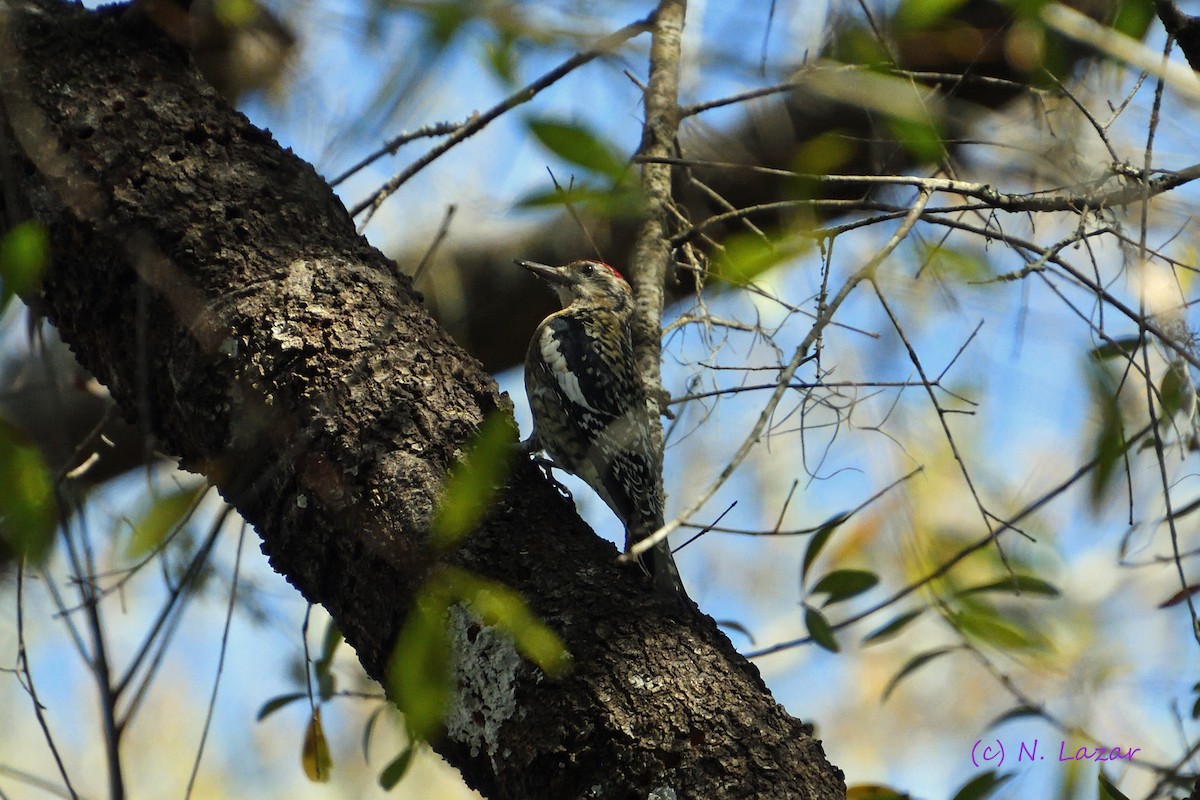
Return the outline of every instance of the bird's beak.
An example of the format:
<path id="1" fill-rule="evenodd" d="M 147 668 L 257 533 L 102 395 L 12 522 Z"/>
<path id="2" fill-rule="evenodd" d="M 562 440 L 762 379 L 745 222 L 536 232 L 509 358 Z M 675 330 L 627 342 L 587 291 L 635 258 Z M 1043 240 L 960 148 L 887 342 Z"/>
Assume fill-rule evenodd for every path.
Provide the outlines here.
<path id="1" fill-rule="evenodd" d="M 556 267 L 525 260 L 514 260 L 516 264 L 525 268 L 553 285 L 568 285 L 574 282 L 572 278 L 572 273 L 564 267 Z"/>

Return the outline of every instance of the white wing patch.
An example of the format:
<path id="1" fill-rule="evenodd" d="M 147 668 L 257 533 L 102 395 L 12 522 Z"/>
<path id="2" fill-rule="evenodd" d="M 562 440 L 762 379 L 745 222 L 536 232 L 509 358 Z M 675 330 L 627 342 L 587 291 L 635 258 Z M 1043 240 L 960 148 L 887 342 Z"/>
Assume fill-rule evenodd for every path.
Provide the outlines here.
<path id="1" fill-rule="evenodd" d="M 549 367 L 564 395 L 574 403 L 579 406 L 597 414 L 605 414 L 589 403 L 582 390 L 577 376 L 569 370 L 566 359 L 559 348 L 558 342 L 552 330 L 548 326 L 543 332 L 540 344 L 541 353 L 544 361 Z"/>

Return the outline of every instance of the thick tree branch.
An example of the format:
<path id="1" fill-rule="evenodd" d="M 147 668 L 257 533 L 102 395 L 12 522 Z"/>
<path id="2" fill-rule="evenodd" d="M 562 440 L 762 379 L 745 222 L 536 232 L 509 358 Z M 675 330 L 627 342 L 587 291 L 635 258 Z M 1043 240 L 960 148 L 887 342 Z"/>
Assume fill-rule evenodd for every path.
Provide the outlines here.
<path id="1" fill-rule="evenodd" d="M 93 13 L 55 0 L 26 0 L 0 6 L 0 56 L 5 210 L 9 219 L 32 215 L 50 230 L 52 259 L 35 303 L 51 318 L 83 363 L 109 387 L 126 416 L 179 456 L 184 467 L 204 473 L 256 528 L 273 566 L 311 600 L 328 608 L 372 677 L 382 679 L 398 626 L 432 562 L 425 541 L 442 478 L 486 415 L 509 406 L 488 376 L 431 321 L 409 284 L 381 254 L 356 235 L 350 217 L 315 173 L 201 85 L 180 51 L 116 7 Z M 836 797 L 844 795 L 840 772 L 828 765 L 810 730 L 775 705 L 758 676 L 708 620 L 677 620 L 635 568 L 617 564 L 613 547 L 594 536 L 531 464 L 522 462 L 482 526 L 452 556 L 453 563 L 516 588 L 567 644 L 575 665 L 566 679 L 551 681 L 516 656 L 511 644 L 464 613 L 450 614 L 458 695 L 438 750 L 487 796 L 503 798 L 633 797 L 670 787 L 678 797 Z"/>

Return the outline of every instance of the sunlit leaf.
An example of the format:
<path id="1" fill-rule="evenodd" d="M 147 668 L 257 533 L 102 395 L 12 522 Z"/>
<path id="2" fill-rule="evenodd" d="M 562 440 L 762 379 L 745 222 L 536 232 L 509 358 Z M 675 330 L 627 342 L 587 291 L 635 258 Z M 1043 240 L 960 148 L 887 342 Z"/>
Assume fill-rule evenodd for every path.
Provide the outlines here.
<path id="1" fill-rule="evenodd" d="M 925 248 L 924 261 L 938 276 L 957 278 L 964 281 L 981 281 L 991 277 L 993 273 L 988 260 L 980 257 L 978 253 L 966 249 L 942 245 L 932 245 Z"/>
<path id="2" fill-rule="evenodd" d="M 240 28 L 248 25 L 256 20 L 259 12 L 259 8 L 255 0 L 216 0 L 213 5 L 214 14 L 220 22 L 231 28 Z"/>
<path id="3" fill-rule="evenodd" d="M 792 159 L 792 167 L 794 171 L 803 175 L 820 175 L 835 174 L 842 171 L 857 154 L 856 144 L 840 131 L 819 134 L 799 144 Z M 804 196 L 814 196 L 817 184 L 810 180 L 801 181 L 802 192 Z"/>
<path id="4" fill-rule="evenodd" d="M 940 657 L 955 650 L 955 648 L 940 648 L 921 653 L 914 656 L 894 675 L 883 690 L 882 698 L 885 702 L 902 681 L 922 667 Z"/>
<path id="5" fill-rule="evenodd" d="M 959 630 L 975 639 L 1005 650 L 1025 650 L 1041 648 L 1046 645 L 1045 639 L 1038 634 L 1015 623 L 1011 618 L 1005 617 L 991 609 L 981 607 L 952 614 L 950 618 Z"/>
<path id="6" fill-rule="evenodd" d="M 440 729 L 451 697 L 451 662 L 446 627 L 446 613 L 449 603 L 444 592 L 422 590 L 417 596 L 397 638 L 388 667 L 389 693 L 405 716 L 405 727 L 413 739 L 428 740 Z"/>
<path id="7" fill-rule="evenodd" d="M 920 163 L 933 163 L 942 160 L 946 154 L 944 137 L 938 127 L 929 121 L 910 117 L 897 116 L 886 119 L 886 123 L 891 133 L 908 152 Z"/>
<path id="8" fill-rule="evenodd" d="M 542 145 L 566 162 L 606 176 L 615 181 L 620 179 L 628 167 L 625 158 L 613 147 L 603 141 L 587 127 L 576 123 L 547 118 L 533 118 L 528 121 L 529 129 Z"/>
<path id="9" fill-rule="evenodd" d="M 508 634 L 520 653 L 549 675 L 555 677 L 562 675 L 570 666 L 570 658 L 560 638 L 534 615 L 518 592 L 504 584 L 479 577 L 458 569 L 447 569 L 444 574 L 450 588 L 449 595 L 459 601 L 467 603 L 484 624 L 496 627 Z"/>
<path id="10" fill-rule="evenodd" d="M 922 615 L 926 609 L 922 608 L 902 614 L 874 631 L 864 638 L 863 644 L 872 644 L 888 640 L 897 635 L 902 629 Z"/>
<path id="11" fill-rule="evenodd" d="M 415 751 L 415 746 L 411 743 L 387 765 L 380 773 L 378 781 L 382 789 L 389 791 L 395 787 L 405 775 L 411 765 Z"/>
<path id="12" fill-rule="evenodd" d="M 514 451 L 515 434 L 511 421 L 499 412 L 494 412 L 483 423 L 463 458 L 452 467 L 446 480 L 441 497 L 433 515 L 431 543 L 438 548 L 447 549 L 453 546 L 465 535 L 476 528 L 488 510 L 505 475 Z"/>
<path id="13" fill-rule="evenodd" d="M 307 692 L 294 692 L 277 696 L 267 701 L 259 710 L 256 716 L 256 721 L 261 721 L 274 712 L 296 701 L 307 698 Z"/>
<path id="14" fill-rule="evenodd" d="M 45 227 L 38 222 L 30 220 L 14 226 L 0 238 L 0 311 L 4 308 L 14 294 L 25 295 L 32 292 L 40 280 L 49 259 L 49 241 Z"/>
<path id="15" fill-rule="evenodd" d="M 869 590 L 878 584 L 879 580 L 877 575 L 869 571 L 846 569 L 834 571 L 824 576 L 811 590 L 811 594 L 829 594 L 827 598 L 821 606 L 825 607 L 852 598 Z"/>
<path id="16" fill-rule="evenodd" d="M 740 233 L 727 238 L 725 248 L 715 262 L 715 272 L 723 280 L 736 286 L 748 285 L 764 272 L 792 260 L 812 247 L 811 242 L 798 238 L 782 241 L 766 241 L 757 235 Z"/>
<path id="17" fill-rule="evenodd" d="M 1111 24 L 1112 29 L 1138 40 L 1143 39 L 1149 29 L 1151 23 L 1155 18 L 1155 13 L 1153 0 L 1122 0 L 1117 6 L 1117 13 Z"/>
<path id="18" fill-rule="evenodd" d="M 480 577 L 458 568 L 444 566 L 436 570 L 418 593 L 398 637 L 388 669 L 389 693 L 405 716 L 405 723 L 412 739 L 427 740 L 440 729 L 452 692 L 451 655 L 447 627 L 449 608 L 455 604 L 465 604 L 486 625 L 498 628 L 511 637 L 518 651 L 550 676 L 562 675 L 570 664 L 570 657 L 558 636 L 536 618 L 517 592 L 501 583 Z"/>
<path id="19" fill-rule="evenodd" d="M 832 628 L 826 617 L 817 609 L 806 605 L 804 617 L 806 627 L 814 642 L 824 649 L 836 653 L 840 651 Z"/>
<path id="20" fill-rule="evenodd" d="M 953 796 L 953 800 L 985 800 L 990 797 L 1001 787 L 1013 777 L 1012 773 L 999 775 L 992 769 L 975 777 L 962 786 Z"/>
<path id="21" fill-rule="evenodd" d="M 802 564 L 801 578 L 802 582 L 806 579 L 811 567 L 828 541 L 833 532 L 850 517 L 850 512 L 841 512 L 828 519 L 813 535 L 806 549 Z"/>
<path id="22" fill-rule="evenodd" d="M 34 447 L 26 443 L 17 430 L 0 421 L 0 535 L 15 554 L 36 562 L 42 562 L 50 551 L 55 525 L 54 493 L 51 478 L 40 452 Z"/>
<path id="23" fill-rule="evenodd" d="M 1120 791 L 1107 777 L 1102 769 L 1098 773 L 1098 800 L 1129 800 L 1126 794 Z"/>
<path id="24" fill-rule="evenodd" d="M 207 488 L 207 484 L 202 483 L 196 486 L 179 488 L 156 497 L 142 515 L 134 524 L 132 533 L 126 548 L 127 554 L 132 557 L 139 557 L 159 547 L 173 530 L 184 521 Z"/>
<path id="25" fill-rule="evenodd" d="M 313 713 L 307 726 L 302 752 L 302 764 L 304 772 L 310 781 L 320 783 L 328 782 L 331 776 L 332 760 L 321 722 L 320 709 L 316 708 Z"/>
<path id="26" fill-rule="evenodd" d="M 959 590 L 956 595 L 965 596 L 973 594 L 997 592 L 1020 594 L 1031 594 L 1054 597 L 1060 595 L 1060 591 L 1053 585 L 1039 578 L 1025 574 L 1016 574 L 995 581 Z"/>

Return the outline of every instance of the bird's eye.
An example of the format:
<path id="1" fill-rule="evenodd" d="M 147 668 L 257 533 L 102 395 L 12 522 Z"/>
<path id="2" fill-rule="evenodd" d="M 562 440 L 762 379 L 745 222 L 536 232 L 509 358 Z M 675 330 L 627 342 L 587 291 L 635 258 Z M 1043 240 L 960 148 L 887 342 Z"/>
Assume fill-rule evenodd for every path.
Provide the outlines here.
<path id="1" fill-rule="evenodd" d="M 590 276 L 594 272 L 594 268 L 592 264 L 585 262 L 581 267 L 582 274 Z"/>

